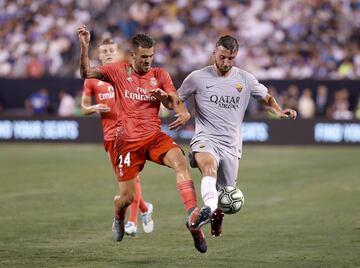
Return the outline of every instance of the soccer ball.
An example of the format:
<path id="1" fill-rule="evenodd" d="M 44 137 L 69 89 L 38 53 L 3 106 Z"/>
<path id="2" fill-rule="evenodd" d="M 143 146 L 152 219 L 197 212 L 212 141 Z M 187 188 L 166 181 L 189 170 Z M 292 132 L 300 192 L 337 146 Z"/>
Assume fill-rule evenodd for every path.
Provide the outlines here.
<path id="1" fill-rule="evenodd" d="M 222 209 L 225 214 L 233 214 L 239 211 L 242 207 L 244 203 L 244 196 L 240 189 L 237 188 L 233 186 L 225 186 L 218 191 L 218 207 Z"/>

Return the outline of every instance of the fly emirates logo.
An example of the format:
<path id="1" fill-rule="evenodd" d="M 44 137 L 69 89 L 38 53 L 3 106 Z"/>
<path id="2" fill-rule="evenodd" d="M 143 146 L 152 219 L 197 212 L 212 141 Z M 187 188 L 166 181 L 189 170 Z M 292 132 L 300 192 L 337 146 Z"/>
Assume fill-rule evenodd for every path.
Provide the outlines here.
<path id="1" fill-rule="evenodd" d="M 153 96 L 147 95 L 147 89 L 139 87 L 137 87 L 136 90 L 136 92 L 130 92 L 130 91 L 126 89 L 125 92 L 125 98 L 142 101 L 157 101 L 157 99 Z"/>
<path id="2" fill-rule="evenodd" d="M 107 88 L 108 92 L 104 93 L 100 93 L 98 94 L 99 98 L 99 100 L 114 99 L 115 97 L 114 88 L 112 86 L 108 86 Z"/>

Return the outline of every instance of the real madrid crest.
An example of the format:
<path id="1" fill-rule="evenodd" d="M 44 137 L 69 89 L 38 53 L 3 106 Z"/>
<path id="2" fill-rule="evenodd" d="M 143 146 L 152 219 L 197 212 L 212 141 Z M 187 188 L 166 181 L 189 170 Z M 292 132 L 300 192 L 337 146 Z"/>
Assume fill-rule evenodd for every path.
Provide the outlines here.
<path id="1" fill-rule="evenodd" d="M 243 90 L 243 85 L 241 83 L 237 83 L 235 86 L 235 87 L 239 93 Z"/>
<path id="2" fill-rule="evenodd" d="M 158 83 L 156 78 L 155 77 L 151 77 L 153 78 L 150 78 L 150 83 L 153 87 L 157 87 Z"/>

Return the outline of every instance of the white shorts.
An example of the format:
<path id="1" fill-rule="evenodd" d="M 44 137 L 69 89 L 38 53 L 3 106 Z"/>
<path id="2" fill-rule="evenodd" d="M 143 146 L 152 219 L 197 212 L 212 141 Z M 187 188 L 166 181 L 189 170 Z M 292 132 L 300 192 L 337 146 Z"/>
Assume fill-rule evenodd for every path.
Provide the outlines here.
<path id="1" fill-rule="evenodd" d="M 239 158 L 230 153 L 225 149 L 219 146 L 208 140 L 202 140 L 196 142 L 192 144 L 189 154 L 189 160 L 191 167 L 195 168 L 198 167 L 194 155 L 197 152 L 205 152 L 209 153 L 215 157 L 217 164 L 217 187 L 218 189 L 224 186 L 236 186 L 239 164 Z"/>

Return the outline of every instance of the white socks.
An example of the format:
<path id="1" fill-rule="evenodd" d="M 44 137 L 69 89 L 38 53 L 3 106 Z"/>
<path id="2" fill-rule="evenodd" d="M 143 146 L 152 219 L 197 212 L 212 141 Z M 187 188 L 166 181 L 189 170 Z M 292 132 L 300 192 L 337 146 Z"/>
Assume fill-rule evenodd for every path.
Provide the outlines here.
<path id="1" fill-rule="evenodd" d="M 217 208 L 218 204 L 218 192 L 216 189 L 216 178 L 208 176 L 206 176 L 202 178 L 201 185 L 201 194 L 205 205 L 210 207 L 212 212 Z"/>

